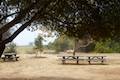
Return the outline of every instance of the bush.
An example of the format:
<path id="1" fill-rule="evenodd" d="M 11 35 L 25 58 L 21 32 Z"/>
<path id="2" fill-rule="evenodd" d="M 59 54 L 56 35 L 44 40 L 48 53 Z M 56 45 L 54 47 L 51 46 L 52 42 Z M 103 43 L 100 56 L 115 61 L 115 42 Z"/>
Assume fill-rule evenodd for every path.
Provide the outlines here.
<path id="1" fill-rule="evenodd" d="M 57 51 L 55 52 L 57 53 L 62 52 L 69 49 L 73 49 L 74 45 L 74 43 L 73 39 L 68 37 L 64 35 L 59 37 L 53 42 L 55 43 L 49 43 L 48 46 L 49 49 Z"/>
<path id="2" fill-rule="evenodd" d="M 120 43 L 114 40 L 109 39 L 105 41 L 100 41 L 96 43 L 95 50 L 96 52 L 101 53 L 119 53 L 120 51 Z"/>
<path id="3" fill-rule="evenodd" d="M 16 51 L 16 44 L 14 43 L 9 43 L 9 45 L 8 43 L 4 52 L 9 53 L 15 53 Z"/>

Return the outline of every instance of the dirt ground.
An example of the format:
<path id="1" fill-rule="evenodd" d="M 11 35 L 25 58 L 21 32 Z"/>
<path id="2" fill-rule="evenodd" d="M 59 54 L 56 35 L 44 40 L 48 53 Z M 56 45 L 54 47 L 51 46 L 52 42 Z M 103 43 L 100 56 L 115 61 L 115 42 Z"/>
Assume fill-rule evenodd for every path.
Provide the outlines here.
<path id="1" fill-rule="evenodd" d="M 72 64 L 68 64 L 64 65 L 60 63 L 62 62 L 58 59 L 57 55 L 49 54 L 45 54 L 41 55 L 44 57 L 35 58 L 34 56 L 36 55 L 32 54 L 19 54 L 20 58 L 19 61 L 15 62 L 6 62 L 0 61 L 0 80 L 120 80 L 120 54 L 100 54 L 106 56 L 107 56 L 107 61 L 105 65 L 93 64 L 95 65 L 88 65 L 88 63 L 86 62 L 80 62 L 80 64 L 78 65 Z M 88 55 L 92 55 L 94 54 L 90 54 Z M 96 55 L 95 53 L 94 55 Z"/>

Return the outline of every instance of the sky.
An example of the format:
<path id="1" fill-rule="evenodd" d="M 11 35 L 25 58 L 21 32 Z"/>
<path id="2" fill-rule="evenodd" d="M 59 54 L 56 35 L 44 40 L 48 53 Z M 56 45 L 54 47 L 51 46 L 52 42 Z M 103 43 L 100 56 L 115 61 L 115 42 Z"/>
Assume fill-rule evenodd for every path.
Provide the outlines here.
<path id="1" fill-rule="evenodd" d="M 29 45 L 29 44 L 34 42 L 35 38 L 39 35 L 40 35 L 40 31 L 36 31 L 32 32 L 25 29 L 25 30 L 18 35 L 14 40 L 13 42 L 17 44 L 19 46 Z M 42 42 L 44 43 L 42 44 L 46 45 L 50 42 L 52 42 L 57 38 L 55 37 L 51 37 L 49 38 L 43 38 L 46 40 Z"/>

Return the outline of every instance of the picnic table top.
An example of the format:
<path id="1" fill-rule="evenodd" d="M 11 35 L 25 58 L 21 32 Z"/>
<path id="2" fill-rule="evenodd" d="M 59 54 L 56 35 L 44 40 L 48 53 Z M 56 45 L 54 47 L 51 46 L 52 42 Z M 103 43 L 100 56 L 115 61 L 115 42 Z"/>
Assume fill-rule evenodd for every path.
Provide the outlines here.
<path id="1" fill-rule="evenodd" d="M 3 53 L 3 55 L 16 55 L 16 53 Z"/>
<path id="2" fill-rule="evenodd" d="M 78 54 L 74 55 L 72 54 L 62 53 L 57 55 L 59 56 L 57 57 L 107 57 L 107 56 L 99 54 Z"/>

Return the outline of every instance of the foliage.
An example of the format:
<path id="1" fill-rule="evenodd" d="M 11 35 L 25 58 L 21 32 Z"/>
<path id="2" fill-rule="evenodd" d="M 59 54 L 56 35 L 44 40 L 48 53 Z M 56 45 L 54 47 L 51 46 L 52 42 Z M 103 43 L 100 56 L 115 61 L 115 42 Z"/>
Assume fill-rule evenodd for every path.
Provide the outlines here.
<path id="1" fill-rule="evenodd" d="M 89 34 L 94 40 L 98 40 L 102 39 L 111 38 L 115 37 L 118 38 L 120 37 L 120 0 L 0 0 L 0 22 L 2 26 L 0 29 L 0 47 L 5 47 L 4 46 L 4 45 L 10 42 L 20 33 L 26 28 L 28 27 L 28 29 L 33 31 L 39 29 L 46 29 L 53 30 L 57 31 L 61 36 L 61 34 L 65 34 L 65 35 L 77 38 L 81 38 L 84 34 Z M 4 33 L 6 32 L 17 25 L 20 24 L 21 24 L 11 35 L 11 36 L 4 40 L 1 39 Z M 9 21 L 4 25 L 1 23 L 4 23 L 4 19 L 5 20 Z M 9 17 L 12 17 L 12 20 L 8 20 Z M 0 48 L 2 50 L 4 49 Z"/>
<path id="2" fill-rule="evenodd" d="M 43 38 L 40 36 L 39 36 L 35 39 L 34 46 L 35 44 L 35 49 L 40 50 L 38 51 L 43 51 L 43 46 L 42 42 Z"/>
<path id="3" fill-rule="evenodd" d="M 120 53 L 120 42 L 117 42 L 119 41 L 108 39 L 110 40 L 100 41 L 96 43 L 95 51 L 99 53 Z"/>
<path id="4" fill-rule="evenodd" d="M 96 40 L 100 38 L 104 38 L 103 39 L 107 37 L 119 36 L 119 27 L 120 15 L 119 17 L 120 9 L 120 1 L 118 0 L 16 0 L 3 0 L 0 2 L 1 10 L 1 15 L 0 13 L 1 18 L 2 18 L 6 19 L 4 14 L 8 15 L 13 14 L 12 16 L 16 17 L 12 20 L 14 24 L 9 25 L 9 27 L 4 28 L 5 29 L 4 31 L 1 27 L 0 32 L 2 33 L 6 32 L 8 29 L 19 23 L 21 24 L 23 24 L 30 21 L 30 24 L 27 24 L 23 27 L 25 28 L 31 24 L 32 29 L 34 30 L 38 29 L 34 26 L 33 25 L 43 24 L 41 25 L 52 30 L 55 30 L 61 33 L 63 33 L 69 36 L 77 37 L 79 38 L 85 34 L 88 33 Z M 5 27 L 7 24 L 4 26 L 2 27 Z M 15 12 L 15 14 L 12 13 Z M 20 26 L 22 27 L 24 25 Z M 20 33 L 22 31 L 21 29 Z"/>
<path id="5" fill-rule="evenodd" d="M 9 53 L 13 53 L 16 52 L 16 44 L 14 43 L 11 43 L 7 44 L 7 46 L 5 50 L 5 52 Z"/>
<path id="6" fill-rule="evenodd" d="M 64 35 L 59 37 L 53 42 L 55 43 L 49 43 L 48 45 L 48 49 L 52 49 L 57 51 L 56 52 L 64 51 L 69 49 L 73 49 L 74 45 L 74 40 Z"/>

